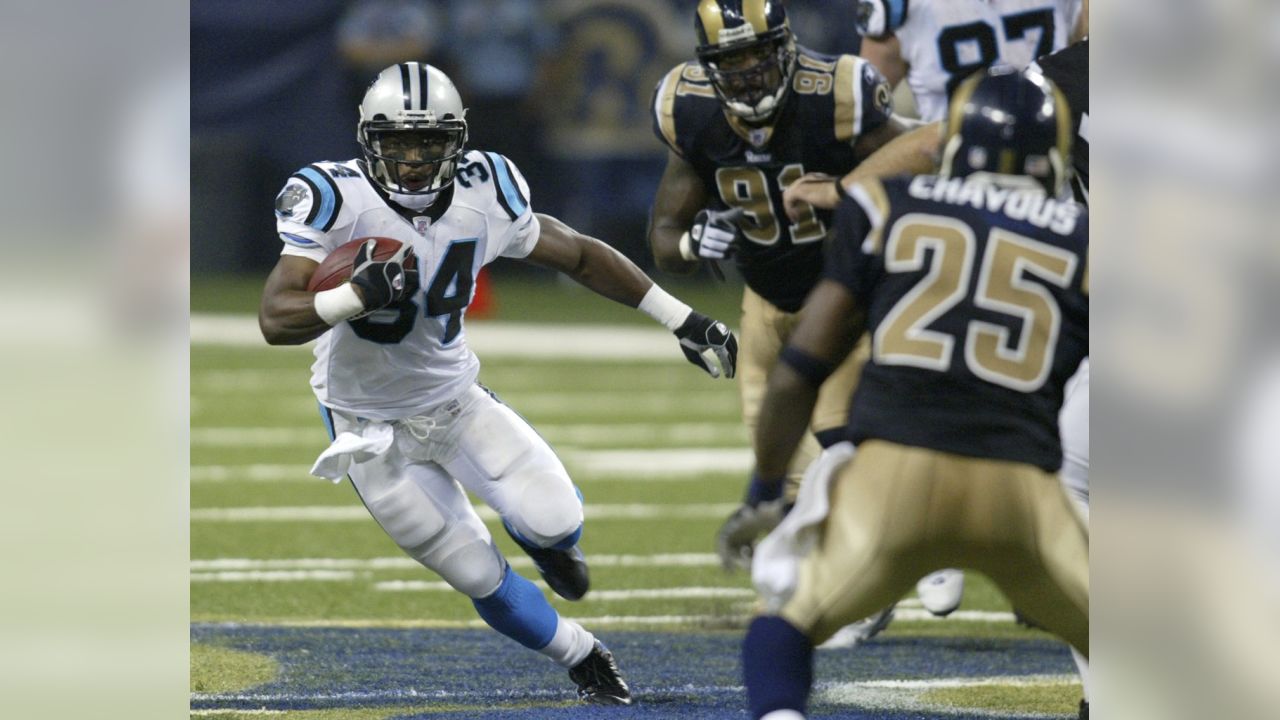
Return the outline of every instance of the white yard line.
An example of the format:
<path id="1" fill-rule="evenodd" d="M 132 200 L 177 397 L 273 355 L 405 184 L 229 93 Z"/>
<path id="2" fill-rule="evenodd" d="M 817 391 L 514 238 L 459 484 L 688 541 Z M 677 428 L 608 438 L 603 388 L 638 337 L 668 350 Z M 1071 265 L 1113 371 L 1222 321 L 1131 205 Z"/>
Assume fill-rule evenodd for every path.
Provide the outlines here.
<path id="1" fill-rule="evenodd" d="M 282 507 L 245 507 L 193 509 L 189 516 L 192 522 L 286 522 L 309 521 L 367 521 L 370 517 L 363 506 L 288 506 Z M 688 503 L 684 504 L 588 504 L 583 508 L 587 519 L 649 519 L 653 518 L 684 519 L 722 519 L 738 507 L 737 503 Z M 499 517 L 491 508 L 480 506 L 475 508 L 482 519 L 495 520 Z"/>
<path id="2" fill-rule="evenodd" d="M 590 475 L 594 479 L 626 478 L 679 482 L 702 479 L 707 473 L 724 473 L 745 474 L 753 466 L 753 454 L 749 447 L 715 448 L 698 447 L 637 450 L 596 450 L 561 448 L 557 452 L 572 474 Z M 192 483 L 319 481 L 309 474 L 310 464 L 255 464 L 219 464 L 190 466 L 190 479 Z M 315 445 L 319 450 L 326 446 L 321 438 Z"/>
<path id="3" fill-rule="evenodd" d="M 635 444 L 654 445 L 731 444 L 746 446 L 748 439 L 746 429 L 739 423 L 700 423 L 539 423 L 536 427 L 538 433 L 554 444 L 617 448 Z M 313 425 L 292 427 L 194 427 L 189 431 L 192 446 L 215 447 L 289 447 L 312 448 L 323 447 L 328 440 L 318 418 Z"/>
<path id="4" fill-rule="evenodd" d="M 190 582 L 291 582 L 312 581 L 335 582 L 350 582 L 356 579 L 355 573 L 350 571 L 322 570 L 276 570 L 258 571 L 247 571 L 191 572 Z"/>
<path id="5" fill-rule="evenodd" d="M 597 590 L 589 592 L 582 600 L 599 602 L 637 600 L 706 599 L 728 598 L 735 599 L 754 599 L 755 591 L 743 588 L 703 587 L 682 587 L 678 588 L 657 588 L 622 590 Z M 388 592 L 427 592 L 448 591 L 452 589 L 447 583 L 436 581 L 394 580 L 374 583 L 374 590 Z"/>
<path id="6" fill-rule="evenodd" d="M 363 571 L 396 570 L 416 570 L 422 566 L 410 557 L 380 557 L 363 559 L 357 558 L 311 558 L 275 559 L 219 558 L 190 560 L 190 570 L 200 572 L 266 570 L 340 570 Z M 592 554 L 588 559 L 592 567 L 719 567 L 719 558 L 713 553 L 672 553 L 668 554 L 638 555 Z M 508 560 L 515 567 L 532 567 L 532 562 L 526 557 L 513 557 Z"/>
<path id="7" fill-rule="evenodd" d="M 682 360 L 679 348 L 671 334 L 660 327 L 564 324 L 528 324 L 482 321 L 465 324 L 466 342 L 479 357 L 508 357 L 560 359 L 643 360 Z M 190 324 L 190 336 L 192 345 L 202 344 L 267 348 L 256 320 L 252 315 L 192 314 Z"/>

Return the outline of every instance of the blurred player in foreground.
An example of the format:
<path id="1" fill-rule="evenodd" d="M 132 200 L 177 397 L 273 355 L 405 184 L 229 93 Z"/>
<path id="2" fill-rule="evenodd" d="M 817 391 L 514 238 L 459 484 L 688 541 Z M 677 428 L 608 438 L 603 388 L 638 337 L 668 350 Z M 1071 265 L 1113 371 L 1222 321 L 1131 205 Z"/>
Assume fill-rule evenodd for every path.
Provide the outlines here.
<path id="1" fill-rule="evenodd" d="M 674 332 L 685 355 L 713 376 L 734 377 L 737 341 L 727 329 L 664 292 L 619 252 L 531 209 L 527 184 L 516 168 L 500 154 L 465 149 L 467 125 L 463 104 L 450 78 L 426 63 L 406 62 L 382 70 L 363 97 L 357 131 L 363 159 L 312 164 L 292 175 L 276 200 L 277 227 L 285 248 L 264 289 L 260 313 L 261 330 L 270 344 L 297 344 L 316 339 L 312 384 L 333 443 L 311 472 L 337 481 L 347 475 L 372 517 L 406 553 L 472 599 L 479 616 L 497 631 L 567 667 L 584 702 L 629 705 L 631 694 L 606 646 L 575 622 L 560 617 L 535 585 L 511 569 L 466 496 L 469 490 L 497 511 L 508 533 L 528 553 L 551 590 L 572 601 L 588 591 L 587 565 L 578 544 L 583 524 L 582 498 L 552 449 L 520 416 L 477 383 L 479 361 L 466 344 L 463 321 L 480 267 L 500 257 L 520 258 L 561 272 L 603 296 L 642 310 Z M 329 253 L 353 239 L 387 237 L 404 243 L 390 259 L 375 260 L 372 240 L 356 253 L 350 282 L 318 292 L 307 291 L 310 278 Z"/>
<path id="2" fill-rule="evenodd" d="M 1066 198 L 1072 118 L 1060 93 L 1038 73 L 999 71 L 977 74 L 958 87 L 949 110 L 939 174 L 857 182 L 841 188 L 836 234 L 828 249 L 822 280 L 807 299 L 801 320 L 770 377 L 756 438 L 760 474 L 776 473 L 788 465 L 805 428 L 818 388 L 865 330 L 872 337 L 872 350 L 853 400 L 849 421 L 852 461 L 841 463 L 833 451 L 811 473 L 791 514 L 758 548 L 752 574 L 767 609 L 752 622 L 742 647 L 745 680 L 752 717 L 778 720 L 802 718 L 812 680 L 812 648 L 844 625 L 893 603 L 922 575 L 942 567 L 968 567 L 983 572 L 1032 620 L 1088 655 L 1088 533 L 1055 475 L 1063 461 L 1057 423 L 1065 383 L 1088 352 L 1088 221 L 1086 208 Z"/>

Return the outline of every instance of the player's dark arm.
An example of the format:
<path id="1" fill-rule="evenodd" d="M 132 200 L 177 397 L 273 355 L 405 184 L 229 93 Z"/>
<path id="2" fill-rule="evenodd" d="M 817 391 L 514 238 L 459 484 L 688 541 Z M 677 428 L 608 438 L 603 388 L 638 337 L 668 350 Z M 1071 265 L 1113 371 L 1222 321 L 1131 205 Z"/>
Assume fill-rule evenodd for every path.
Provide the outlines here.
<path id="1" fill-rule="evenodd" d="M 673 151 L 669 151 L 667 164 L 662 178 L 658 187 L 650 220 L 648 240 L 657 265 L 663 271 L 678 275 L 689 275 L 697 269 L 701 262 L 685 260 L 679 249 L 681 236 L 689 229 L 698 211 L 705 207 L 708 200 L 707 191 L 692 165 Z"/>
<path id="2" fill-rule="evenodd" d="M 525 258 L 531 263 L 563 273 L 582 285 L 603 296 L 631 307 L 637 307 L 654 283 L 643 271 L 621 253 L 598 239 L 580 233 L 554 217 L 539 213 L 540 237 L 532 252 Z"/>
<path id="3" fill-rule="evenodd" d="M 564 273 L 582 285 L 605 297 L 638 309 L 666 327 L 674 333 L 686 358 L 712 376 L 732 378 L 736 371 L 737 340 L 724 324 L 697 312 L 663 290 L 626 257 L 601 241 L 578 232 L 554 217 L 538 214 L 540 233 L 537 243 L 526 259 L 532 263 Z"/>
<path id="4" fill-rule="evenodd" d="M 819 282 L 806 300 L 799 322 L 778 362 L 770 373 L 755 437 L 757 476 L 761 478 L 784 478 L 796 448 L 807 430 L 821 381 L 848 356 L 864 328 L 865 314 L 846 287 L 828 278 Z"/>
<path id="5" fill-rule="evenodd" d="M 259 325 L 264 338 L 270 345 L 295 345 L 311 341 L 331 328 L 318 314 L 315 307 L 315 293 L 306 290 L 307 284 L 319 264 L 313 260 L 293 255 L 282 255 L 267 279 L 262 295 L 259 312 Z"/>

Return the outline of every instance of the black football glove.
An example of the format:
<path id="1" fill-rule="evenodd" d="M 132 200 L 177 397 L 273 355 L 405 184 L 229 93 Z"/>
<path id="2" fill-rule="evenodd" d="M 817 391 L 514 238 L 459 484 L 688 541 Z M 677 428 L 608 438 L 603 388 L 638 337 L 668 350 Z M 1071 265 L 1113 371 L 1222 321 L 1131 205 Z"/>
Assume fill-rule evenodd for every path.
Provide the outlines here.
<path id="1" fill-rule="evenodd" d="M 410 264 L 413 257 L 411 246 L 406 243 L 393 255 L 386 260 L 376 260 L 372 257 L 378 241 L 369 239 L 354 256 L 351 283 L 360 288 L 366 314 L 400 301 L 414 292 L 417 287 L 416 273 L 406 272 L 405 264 Z"/>
<path id="2" fill-rule="evenodd" d="M 680 248 L 681 255 L 687 260 L 720 260 L 730 258 L 734 255 L 741 233 L 736 221 L 745 214 L 742 208 L 735 207 L 724 211 L 702 209 L 696 215 L 688 233 L 682 238 Z"/>
<path id="3" fill-rule="evenodd" d="M 776 527 L 789 509 L 781 496 L 785 481 L 780 479 L 769 482 L 762 481 L 758 476 L 753 475 L 747 494 L 741 506 L 736 509 L 718 530 L 716 538 L 716 551 L 725 570 L 750 569 L 755 543 Z"/>
<path id="4" fill-rule="evenodd" d="M 688 360 L 704 370 L 714 378 L 733 378 L 735 374 L 738 345 L 736 337 L 723 323 L 693 311 L 674 333 L 678 339 L 682 350 Z"/>

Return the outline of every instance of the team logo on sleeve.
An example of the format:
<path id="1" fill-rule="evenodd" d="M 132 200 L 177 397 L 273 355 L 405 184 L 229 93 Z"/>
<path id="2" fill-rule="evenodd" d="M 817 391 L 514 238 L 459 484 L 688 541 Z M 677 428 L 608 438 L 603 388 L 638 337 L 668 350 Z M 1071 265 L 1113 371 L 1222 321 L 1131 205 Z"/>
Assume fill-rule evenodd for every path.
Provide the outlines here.
<path id="1" fill-rule="evenodd" d="M 874 103 L 877 110 L 883 114 L 888 115 L 892 113 L 892 97 L 888 82 L 881 82 L 876 86 L 874 94 Z"/>
<path id="2" fill-rule="evenodd" d="M 304 200 L 308 199 L 308 191 L 305 186 L 296 184 L 288 184 L 277 197 L 275 203 L 275 210 L 276 214 L 282 217 L 292 217 L 295 208 Z"/>

